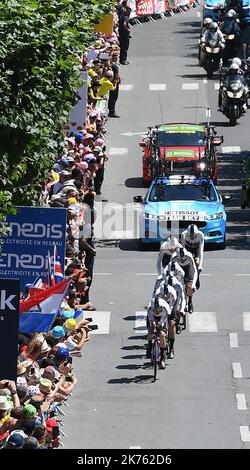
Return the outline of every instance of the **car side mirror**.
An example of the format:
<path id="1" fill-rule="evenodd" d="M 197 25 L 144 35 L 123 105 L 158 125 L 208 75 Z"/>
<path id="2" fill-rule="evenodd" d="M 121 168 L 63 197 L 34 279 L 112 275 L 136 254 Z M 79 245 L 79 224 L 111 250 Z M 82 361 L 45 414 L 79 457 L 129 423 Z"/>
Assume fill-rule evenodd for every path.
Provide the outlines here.
<path id="1" fill-rule="evenodd" d="M 222 203 L 225 204 L 230 200 L 232 199 L 232 196 L 230 195 L 223 195 L 222 198 Z"/>
<path id="2" fill-rule="evenodd" d="M 139 146 L 143 148 L 146 148 L 147 146 L 147 142 L 143 140 L 139 142 Z"/>
<path id="3" fill-rule="evenodd" d="M 224 140 L 223 136 L 217 136 L 215 137 L 216 136 L 212 137 L 211 143 L 213 146 L 217 146 L 221 145 L 224 141 Z"/>
<path id="4" fill-rule="evenodd" d="M 134 202 L 139 203 L 143 203 L 143 199 L 141 195 L 137 195 L 139 196 L 134 196 L 133 198 Z"/>

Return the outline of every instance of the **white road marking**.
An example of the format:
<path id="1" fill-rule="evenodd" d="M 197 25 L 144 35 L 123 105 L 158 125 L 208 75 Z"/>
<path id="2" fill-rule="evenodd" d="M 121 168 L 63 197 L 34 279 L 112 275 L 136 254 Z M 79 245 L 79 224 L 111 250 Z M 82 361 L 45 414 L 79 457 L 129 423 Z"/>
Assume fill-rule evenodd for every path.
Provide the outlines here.
<path id="1" fill-rule="evenodd" d="M 119 88 L 121 91 L 131 91 L 133 89 L 134 85 L 132 84 L 121 84 Z"/>
<path id="2" fill-rule="evenodd" d="M 250 442 L 250 434 L 249 427 L 247 426 L 240 426 L 241 441 L 242 440 L 244 442 Z"/>
<path id="3" fill-rule="evenodd" d="M 128 136 L 130 137 L 136 135 L 146 136 L 147 134 L 148 133 L 141 131 L 143 132 L 138 132 L 134 133 L 130 131 L 128 132 L 120 134 L 123 136 Z"/>
<path id="4" fill-rule="evenodd" d="M 189 331 L 192 332 L 214 332 L 218 331 L 216 317 L 216 313 L 214 312 L 195 312 L 191 315 L 189 315 Z"/>
<path id="5" fill-rule="evenodd" d="M 197 17 L 200 18 L 201 16 L 201 12 L 197 12 Z"/>
<path id="6" fill-rule="evenodd" d="M 153 276 L 157 277 L 157 273 L 136 273 L 137 276 Z"/>
<path id="7" fill-rule="evenodd" d="M 242 373 L 241 364 L 239 363 L 232 363 L 233 373 L 234 378 L 241 378 L 243 377 Z"/>
<path id="8" fill-rule="evenodd" d="M 203 83 L 206 84 L 208 83 L 208 79 L 204 78 L 206 79 L 203 79 Z"/>
<path id="9" fill-rule="evenodd" d="M 148 331 L 147 330 L 146 323 L 146 319 L 147 315 L 146 311 L 136 311 L 136 317 L 134 330 L 144 332 Z"/>
<path id="10" fill-rule="evenodd" d="M 98 330 L 93 330 L 91 334 L 93 335 L 108 334 L 109 334 L 110 330 L 110 318 L 111 312 L 107 311 L 84 311 L 84 316 L 88 317 L 90 315 L 93 321 L 92 323 L 98 325 Z"/>
<path id="11" fill-rule="evenodd" d="M 247 406 L 246 401 L 245 394 L 241 393 L 236 393 L 236 397 L 237 405 L 238 410 L 247 410 Z"/>
<path id="12" fill-rule="evenodd" d="M 220 84 L 218 83 L 214 83 L 214 88 L 215 90 L 219 90 L 220 86 Z"/>
<path id="13" fill-rule="evenodd" d="M 112 273 L 107 273 L 103 272 L 101 273 L 94 273 L 94 275 L 96 275 L 99 276 L 97 275 L 104 276 L 110 276 L 111 274 Z"/>
<path id="14" fill-rule="evenodd" d="M 246 331 L 250 331 L 250 312 L 243 312 L 243 330 Z"/>
<path id="15" fill-rule="evenodd" d="M 230 345 L 231 348 L 234 348 L 239 347 L 238 342 L 238 334 L 236 333 L 229 333 Z"/>
<path id="16" fill-rule="evenodd" d="M 238 273 L 236 274 L 234 275 L 236 276 L 250 276 L 250 273 Z"/>
<path id="17" fill-rule="evenodd" d="M 212 276 L 212 274 L 206 273 L 201 273 L 200 276 L 209 276 L 207 277 Z"/>
<path id="18" fill-rule="evenodd" d="M 166 84 L 149 84 L 149 91 L 165 91 L 166 89 Z"/>
<path id="19" fill-rule="evenodd" d="M 230 147 L 222 147 L 222 153 L 241 153 L 241 148 L 238 146 L 234 146 Z"/>
<path id="20" fill-rule="evenodd" d="M 128 153 L 128 148 L 110 148 L 108 154 L 111 155 L 124 155 Z"/>
<path id="21" fill-rule="evenodd" d="M 199 84 L 197 83 L 183 83 L 182 85 L 182 89 L 185 90 L 198 90 L 199 88 Z"/>
<path id="22" fill-rule="evenodd" d="M 129 449 L 141 449 L 141 446 L 129 446 Z"/>

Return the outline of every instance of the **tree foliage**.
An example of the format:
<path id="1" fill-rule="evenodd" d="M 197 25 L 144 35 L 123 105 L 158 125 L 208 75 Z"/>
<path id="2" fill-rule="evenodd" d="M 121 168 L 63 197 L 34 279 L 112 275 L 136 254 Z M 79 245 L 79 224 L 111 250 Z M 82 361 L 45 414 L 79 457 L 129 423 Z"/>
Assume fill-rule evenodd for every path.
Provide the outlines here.
<path id="1" fill-rule="evenodd" d="M 0 223 L 11 210 L 13 205 L 38 205 L 40 200 L 44 181 L 51 167 L 55 155 L 59 154 L 63 139 L 63 130 L 70 111 L 78 99 L 76 91 L 79 86 L 79 74 L 80 56 L 93 38 L 94 24 L 98 22 L 103 15 L 112 9 L 113 0 L 42 0 L 0 0 L 0 101 L 1 105 L 0 120 Z M 0 225 L 0 235 L 4 229 Z"/>

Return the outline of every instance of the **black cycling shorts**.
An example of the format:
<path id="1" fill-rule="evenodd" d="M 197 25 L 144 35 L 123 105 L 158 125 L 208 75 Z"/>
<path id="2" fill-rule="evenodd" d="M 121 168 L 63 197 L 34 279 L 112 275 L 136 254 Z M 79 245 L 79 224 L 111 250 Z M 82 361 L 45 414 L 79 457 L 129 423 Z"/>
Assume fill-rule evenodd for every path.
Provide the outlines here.
<path id="1" fill-rule="evenodd" d="M 183 266 L 181 266 L 185 274 L 184 277 L 184 281 L 185 283 L 189 282 L 192 282 L 194 278 L 195 272 L 193 265 L 193 264 L 190 263 Z"/>
<path id="2" fill-rule="evenodd" d="M 199 248 L 199 246 L 195 247 L 191 247 L 187 245 L 185 247 L 194 257 L 195 258 L 200 257 Z"/>

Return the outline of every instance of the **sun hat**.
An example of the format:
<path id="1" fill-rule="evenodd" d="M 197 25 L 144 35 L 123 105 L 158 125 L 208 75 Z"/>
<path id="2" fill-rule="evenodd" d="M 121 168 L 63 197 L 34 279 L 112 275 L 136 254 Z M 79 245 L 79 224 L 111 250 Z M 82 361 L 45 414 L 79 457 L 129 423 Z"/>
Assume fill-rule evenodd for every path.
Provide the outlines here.
<path id="1" fill-rule="evenodd" d="M 96 158 L 93 156 L 89 156 L 84 160 L 89 164 L 95 164 L 96 162 Z"/>
<path id="2" fill-rule="evenodd" d="M 93 134 L 90 134 L 88 133 L 83 136 L 83 140 L 92 139 L 94 138 Z"/>
<path id="3" fill-rule="evenodd" d="M 103 156 L 104 155 L 102 151 L 102 147 L 100 146 L 95 146 L 92 151 L 95 152 L 96 152 L 100 155 L 98 156 Z"/>
<path id="4" fill-rule="evenodd" d="M 42 377 L 49 380 L 53 382 L 55 380 L 60 378 L 60 375 L 58 371 L 52 366 L 47 366 L 42 372 Z"/>
<path id="5" fill-rule="evenodd" d="M 69 356 L 69 351 L 67 347 L 62 347 L 60 346 L 57 350 L 55 354 L 55 358 L 56 360 L 67 359 Z"/>
<path id="6" fill-rule="evenodd" d="M 52 381 L 48 379 L 42 377 L 40 380 L 39 385 L 40 391 L 43 393 L 49 393 L 51 391 L 52 385 Z"/>
<path id="7" fill-rule="evenodd" d="M 27 381 L 25 377 L 20 376 L 16 378 L 18 379 L 17 380 L 16 382 L 18 386 L 27 386 Z"/>
<path id="8" fill-rule="evenodd" d="M 77 327 L 77 323 L 75 319 L 74 318 L 70 318 L 66 320 L 63 325 L 66 330 L 73 330 Z"/>
<path id="9" fill-rule="evenodd" d="M 65 321 L 73 317 L 75 313 L 73 310 L 63 310 L 65 311 L 61 311 L 60 315 Z"/>
<path id="10" fill-rule="evenodd" d="M 54 427 L 58 427 L 58 422 L 55 420 L 51 418 L 48 418 L 46 421 L 46 427 L 48 432 L 52 432 L 52 430 Z"/>
<path id="11" fill-rule="evenodd" d="M 44 340 L 41 344 L 41 353 L 46 353 L 50 351 L 51 349 L 51 348 L 48 344 L 46 340 L 44 338 Z"/>
<path id="12" fill-rule="evenodd" d="M 27 398 L 31 398 L 34 394 L 35 395 L 39 394 L 40 390 L 38 385 L 29 385 L 27 391 L 27 395 L 26 393 Z"/>
<path id="13" fill-rule="evenodd" d="M 23 408 L 23 417 L 26 418 L 34 418 L 36 416 L 37 412 L 36 408 L 33 405 L 29 404 L 25 404 Z"/>
<path id="14" fill-rule="evenodd" d="M 104 147 L 103 146 L 105 145 L 105 141 L 103 139 L 99 138 L 97 140 L 96 138 L 95 145 L 96 146 Z"/>
<path id="15" fill-rule="evenodd" d="M 59 325 L 57 326 L 55 326 L 51 331 L 53 337 L 59 339 L 57 338 L 61 338 L 64 337 L 65 333 L 65 331 L 63 327 Z"/>
<path id="16" fill-rule="evenodd" d="M 0 395 L 0 410 L 3 411 L 7 411 L 11 409 L 11 405 L 8 400 L 7 397 L 7 396 Z"/>
<path id="17" fill-rule="evenodd" d="M 88 165 L 86 161 L 82 161 L 78 163 L 77 165 L 82 171 L 83 169 L 83 171 L 88 169 Z"/>
<path id="18" fill-rule="evenodd" d="M 17 375 L 20 375 L 25 373 L 26 372 L 26 368 L 19 360 L 17 363 Z"/>
<path id="19" fill-rule="evenodd" d="M 25 442 L 25 433 L 22 431 L 16 430 L 18 431 L 13 431 L 7 438 L 6 443 L 7 443 L 9 447 L 16 448 L 22 448 Z"/>

